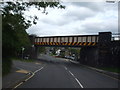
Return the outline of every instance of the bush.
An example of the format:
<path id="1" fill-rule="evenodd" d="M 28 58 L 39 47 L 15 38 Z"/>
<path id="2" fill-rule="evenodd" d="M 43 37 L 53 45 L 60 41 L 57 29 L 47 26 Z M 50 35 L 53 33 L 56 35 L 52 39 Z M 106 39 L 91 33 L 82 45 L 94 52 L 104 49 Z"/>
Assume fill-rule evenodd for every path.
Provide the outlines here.
<path id="1" fill-rule="evenodd" d="M 12 60 L 8 58 L 3 58 L 2 63 L 2 74 L 3 76 L 7 75 L 10 71 L 12 66 Z"/>

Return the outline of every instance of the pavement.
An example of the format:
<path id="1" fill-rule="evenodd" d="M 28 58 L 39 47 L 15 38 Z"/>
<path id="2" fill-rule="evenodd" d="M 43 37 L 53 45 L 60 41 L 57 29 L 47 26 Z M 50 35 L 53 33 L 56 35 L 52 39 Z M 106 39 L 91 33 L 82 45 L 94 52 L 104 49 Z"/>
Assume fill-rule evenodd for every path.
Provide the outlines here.
<path id="1" fill-rule="evenodd" d="M 19 73 L 15 71 L 20 71 L 20 69 L 14 68 L 12 68 L 12 71 L 7 75 L 2 78 L 2 88 L 12 88 L 20 82 L 24 81 L 24 79 L 28 78 L 30 75 L 30 73 Z"/>
<path id="2" fill-rule="evenodd" d="M 43 66 L 43 65 L 44 64 L 39 61 L 29 62 L 25 62 L 14 60 L 13 61 L 13 65 L 11 70 L 10 73 L 2 78 L 2 87 L 3 89 L 8 88 L 13 88 L 18 84 L 21 82 L 25 82 L 25 80 L 31 76 L 33 72 L 34 72 Z"/>

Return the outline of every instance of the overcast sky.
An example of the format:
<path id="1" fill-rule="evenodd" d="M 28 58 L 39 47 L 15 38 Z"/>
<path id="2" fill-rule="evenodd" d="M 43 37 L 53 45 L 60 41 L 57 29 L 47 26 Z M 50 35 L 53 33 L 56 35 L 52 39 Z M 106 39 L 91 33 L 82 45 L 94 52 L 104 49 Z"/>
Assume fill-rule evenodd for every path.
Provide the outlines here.
<path id="1" fill-rule="evenodd" d="M 64 5 L 67 7 L 64 9 L 60 9 L 54 8 L 56 9 L 51 8 L 47 8 L 48 15 L 42 13 L 42 9 L 41 12 L 34 8 L 31 8 L 29 12 L 28 10 L 25 14 L 34 16 L 34 15 L 38 16 L 39 20 L 38 20 L 36 25 L 33 25 L 26 31 L 30 34 L 35 34 L 38 36 L 51 36 L 74 35 L 80 35 L 87 34 L 85 35 L 94 34 L 98 34 L 98 32 L 105 32 L 110 31 L 114 33 L 118 32 L 118 3 L 114 3 L 98 2 L 63 2 L 63 6 Z"/>

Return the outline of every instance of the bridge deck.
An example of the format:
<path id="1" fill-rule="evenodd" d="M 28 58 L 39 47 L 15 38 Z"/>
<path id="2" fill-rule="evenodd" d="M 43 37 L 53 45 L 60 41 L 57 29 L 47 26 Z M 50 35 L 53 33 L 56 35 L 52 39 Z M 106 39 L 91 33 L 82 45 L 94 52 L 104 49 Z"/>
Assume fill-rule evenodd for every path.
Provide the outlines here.
<path id="1" fill-rule="evenodd" d="M 59 36 L 45 37 L 36 37 L 34 43 L 35 45 L 44 46 L 93 46 L 97 45 L 98 41 L 98 35 L 78 35 L 76 36 Z"/>

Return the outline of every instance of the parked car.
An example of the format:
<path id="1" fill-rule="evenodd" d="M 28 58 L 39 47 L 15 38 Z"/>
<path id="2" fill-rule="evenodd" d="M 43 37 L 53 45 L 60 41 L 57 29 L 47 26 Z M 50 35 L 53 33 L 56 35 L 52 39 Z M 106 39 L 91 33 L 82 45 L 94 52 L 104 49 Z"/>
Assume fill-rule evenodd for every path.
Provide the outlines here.
<path id="1" fill-rule="evenodd" d="M 66 60 L 67 59 L 75 60 L 75 56 L 65 56 Z"/>
<path id="2" fill-rule="evenodd" d="M 27 55 L 23 58 L 27 60 L 28 60 L 30 56 L 31 55 Z"/>
<path id="3" fill-rule="evenodd" d="M 72 60 L 75 60 L 75 57 L 74 56 L 70 56 L 71 61 Z"/>
<path id="4" fill-rule="evenodd" d="M 68 56 L 65 56 L 66 60 Z"/>
<path id="5" fill-rule="evenodd" d="M 70 59 L 70 56 L 65 56 L 66 59 Z"/>

